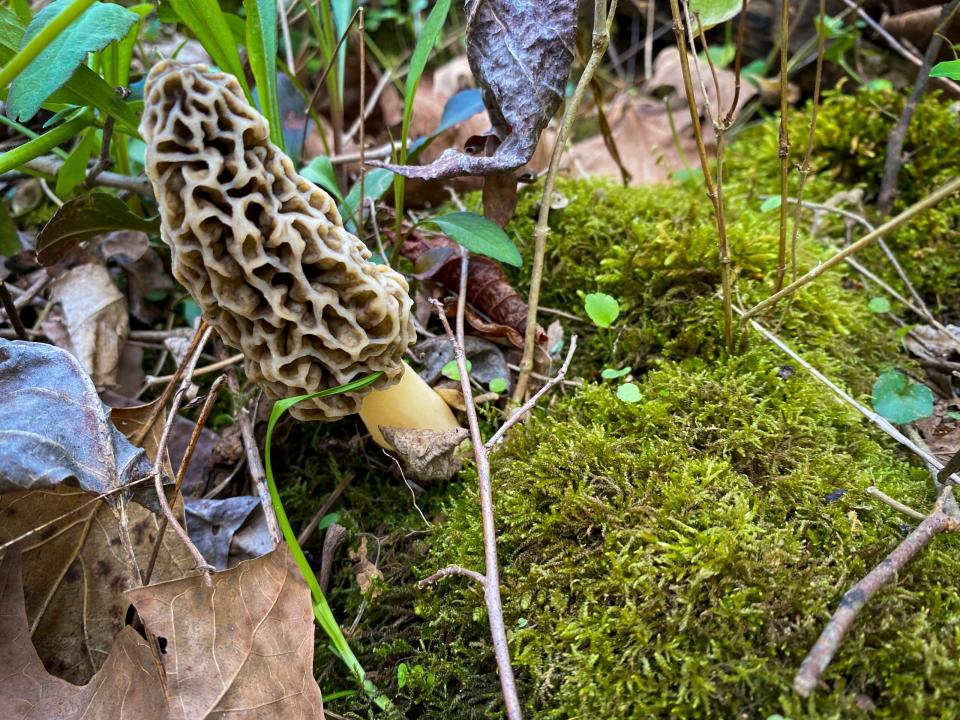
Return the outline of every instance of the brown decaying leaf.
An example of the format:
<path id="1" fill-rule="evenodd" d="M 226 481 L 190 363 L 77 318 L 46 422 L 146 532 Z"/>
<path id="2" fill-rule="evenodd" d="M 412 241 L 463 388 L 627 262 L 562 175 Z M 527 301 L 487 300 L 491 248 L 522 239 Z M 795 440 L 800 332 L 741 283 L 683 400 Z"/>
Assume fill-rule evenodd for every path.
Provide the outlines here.
<path id="1" fill-rule="evenodd" d="M 410 429 L 381 426 L 381 432 L 403 462 L 404 470 L 409 477 L 418 482 L 425 483 L 447 480 L 459 471 L 462 462 L 456 455 L 456 448 L 468 437 L 468 431 L 464 428 L 440 431 Z"/>
<path id="2" fill-rule="evenodd" d="M 107 660 L 85 686 L 78 686 L 47 673 L 31 641 L 21 582 L 19 552 L 11 549 L 0 561 L 0 679 L 0 705 L 3 717 L 12 720 L 162 720 L 166 717 L 165 706 L 159 669 L 148 644 L 132 627 L 124 627 L 116 637 Z"/>
<path id="3" fill-rule="evenodd" d="M 314 639 L 310 592 L 283 543 L 268 554 L 212 576 L 212 588 L 197 576 L 137 589 L 127 593 L 147 627 L 155 636 L 166 638 L 166 653 L 161 656 L 167 679 L 167 696 L 171 720 L 246 718 L 250 719 L 323 718 L 321 692 L 313 676 Z"/>
<path id="4" fill-rule="evenodd" d="M 92 378 L 96 386 L 102 388 L 116 385 L 120 353 L 129 333 L 129 321 L 125 299 L 114 284 L 106 267 L 99 264 L 83 264 L 68 270 L 51 285 L 51 298 L 61 306 L 66 327 L 68 341 L 62 346 L 77 357 L 84 369 Z"/>
<path id="5" fill-rule="evenodd" d="M 573 56 L 578 4 L 575 0 L 558 0 L 542 3 L 516 3 L 509 0 L 466 0 L 467 25 L 466 29 L 467 53 L 471 69 L 483 92 L 484 103 L 492 122 L 492 132 L 502 142 L 492 156 L 470 155 L 449 148 L 430 165 L 410 166 L 381 165 L 406 176 L 424 179 L 440 179 L 468 175 L 486 175 L 514 170 L 528 162 L 534 153 L 541 133 L 562 103 Z"/>
<path id="6" fill-rule="evenodd" d="M 503 269 L 494 261 L 483 256 L 472 255 L 469 264 L 467 291 L 467 301 L 497 325 L 508 330 L 498 330 L 472 313 L 471 325 L 475 327 L 474 320 L 487 331 L 482 334 L 498 337 L 505 337 L 518 347 L 522 347 L 528 311 L 526 302 L 511 285 Z M 444 237 L 432 237 L 411 233 L 403 244 L 402 254 L 415 262 L 429 250 L 435 253 L 435 261 L 422 273 L 418 273 L 418 277 L 434 280 L 453 292 L 459 292 L 460 276 L 459 246 Z M 545 333 L 538 326 L 538 341 L 545 339 Z"/>

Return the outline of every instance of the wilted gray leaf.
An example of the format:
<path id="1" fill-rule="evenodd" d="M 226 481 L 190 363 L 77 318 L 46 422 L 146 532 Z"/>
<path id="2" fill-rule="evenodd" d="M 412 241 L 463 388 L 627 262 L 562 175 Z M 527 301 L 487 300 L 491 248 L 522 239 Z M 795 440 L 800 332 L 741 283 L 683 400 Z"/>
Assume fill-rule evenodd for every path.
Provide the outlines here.
<path id="1" fill-rule="evenodd" d="M 0 339 L 0 396 L 5 399 L 0 405 L 0 493 L 22 490 L 53 489 L 65 482 L 95 494 L 102 494 L 141 479 L 150 473 L 151 466 L 143 450 L 134 447 L 116 429 L 110 419 L 109 409 L 102 403 L 93 384 L 76 359 L 66 351 L 46 344 Z M 152 488 L 137 488 L 135 496 L 151 505 Z"/>
<path id="2" fill-rule="evenodd" d="M 265 524 L 257 522 L 260 500 L 254 496 L 239 496 L 222 499 L 186 499 L 185 506 L 187 527 L 189 535 L 206 560 L 218 570 L 224 570 L 244 560 L 252 559 L 272 550 L 273 545 Z M 251 551 L 258 553 L 251 555 Z"/>
<path id="3" fill-rule="evenodd" d="M 492 133 L 502 142 L 491 156 L 469 155 L 453 149 L 445 150 L 435 162 L 424 166 L 401 166 L 371 162 L 409 177 L 428 180 L 449 178 L 465 175 L 488 175 L 513 170 L 527 163 L 533 155 L 541 133 L 561 104 L 573 57 L 578 4 L 576 0 L 518 3 L 507 0 L 465 0 L 467 52 L 471 69 L 483 92 L 483 99 L 492 123 Z"/>
<path id="4" fill-rule="evenodd" d="M 487 386 L 494 378 L 501 378 L 509 382 L 510 375 L 507 362 L 500 348 L 492 342 L 473 336 L 464 337 L 465 354 L 471 365 L 470 376 Z M 424 368 L 419 374 L 427 383 L 432 384 L 441 378 L 442 368 L 454 359 L 453 349 L 448 339 L 441 337 L 429 339 L 415 346 L 412 350 L 416 358 L 424 364 Z"/>

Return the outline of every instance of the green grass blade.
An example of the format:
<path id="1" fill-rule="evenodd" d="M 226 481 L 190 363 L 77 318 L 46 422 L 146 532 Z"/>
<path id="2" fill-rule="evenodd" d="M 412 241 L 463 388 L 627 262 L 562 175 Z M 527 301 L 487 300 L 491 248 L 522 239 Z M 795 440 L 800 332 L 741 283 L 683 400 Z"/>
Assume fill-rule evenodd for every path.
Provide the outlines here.
<path id="1" fill-rule="evenodd" d="M 339 657 L 368 693 L 374 695 L 375 701 L 382 708 L 391 706 L 389 700 L 380 694 L 373 684 L 365 679 L 365 671 L 353 653 L 335 618 L 285 513 L 276 485 L 272 469 L 271 454 L 272 433 L 277 422 L 289 408 L 302 401 L 360 390 L 370 385 L 382 376 L 383 372 L 377 372 L 347 384 L 310 394 L 279 400 L 274 404 L 268 423 L 265 441 L 264 466 L 268 487 L 280 527 L 292 555 L 312 593 L 314 615 L 331 642 L 331 649 Z"/>
<path id="2" fill-rule="evenodd" d="M 284 145 L 277 84 L 277 4 L 272 0 L 243 0 L 246 13 L 246 43 L 251 67 L 256 83 L 262 113 L 268 119 L 271 141 L 283 151 Z"/>
<path id="3" fill-rule="evenodd" d="M 33 159 L 45 154 L 65 142 L 84 129 L 91 125 L 93 121 L 88 112 L 85 112 L 81 115 L 60 125 L 44 134 L 0 155 L 0 174 L 10 171 Z"/>
<path id="4" fill-rule="evenodd" d="M 242 87 L 247 98 L 252 103 L 252 97 L 244 74 L 237 47 L 223 12 L 217 0 L 171 0 L 171 6 L 181 20 L 197 38 L 214 61 L 221 69 L 234 75 Z"/>

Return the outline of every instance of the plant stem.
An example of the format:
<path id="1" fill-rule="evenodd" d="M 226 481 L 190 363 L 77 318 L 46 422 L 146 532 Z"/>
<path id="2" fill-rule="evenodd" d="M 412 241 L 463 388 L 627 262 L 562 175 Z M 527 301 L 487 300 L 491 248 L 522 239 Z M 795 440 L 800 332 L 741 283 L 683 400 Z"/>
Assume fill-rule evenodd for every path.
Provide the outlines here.
<path id="1" fill-rule="evenodd" d="M 686 97 L 696 140 L 698 154 L 707 190 L 707 194 L 713 205 L 718 235 L 718 246 L 722 292 L 724 341 L 727 348 L 731 348 L 733 343 L 732 298 L 730 271 L 730 260 L 726 229 L 725 213 L 722 198 L 710 169 L 693 85 L 683 21 L 678 0 L 670 0 L 674 21 L 673 27 L 678 47 Z M 722 143 L 718 143 L 718 151 L 722 154 Z M 722 137 L 718 133 L 718 140 Z"/>
<path id="2" fill-rule="evenodd" d="M 610 40 L 610 32 L 618 0 L 612 0 L 608 10 L 606 0 L 595 0 L 591 55 L 581 75 L 573 95 L 567 104 L 556 139 L 544 183 L 544 188 L 534 235 L 535 244 L 528 300 L 528 313 L 525 330 L 523 354 L 520 364 L 520 370 L 513 395 L 514 403 L 522 403 L 527 390 L 530 376 L 533 371 L 537 332 L 537 313 L 549 227 L 550 202 L 561 158 L 567 138 L 570 134 L 578 111 L 591 80 L 604 57 Z"/>
<path id="3" fill-rule="evenodd" d="M 899 227 L 920 213 L 960 190 L 960 175 L 933 193 L 922 199 L 859 240 L 851 244 L 798 279 L 745 312 L 743 317 L 747 319 L 755 316 L 762 311 L 772 307 L 781 299 L 793 293 L 867 245 Z"/>
<path id="4" fill-rule="evenodd" d="M 780 179 L 780 192 L 778 262 L 774 293 L 782 289 L 786 270 L 788 207 L 789 142 L 787 84 L 788 66 L 789 6 L 788 0 L 780 0 L 780 68 L 779 77 L 780 109 L 779 139 Z M 791 259 L 794 278 L 796 274 L 796 258 L 794 254 Z"/>

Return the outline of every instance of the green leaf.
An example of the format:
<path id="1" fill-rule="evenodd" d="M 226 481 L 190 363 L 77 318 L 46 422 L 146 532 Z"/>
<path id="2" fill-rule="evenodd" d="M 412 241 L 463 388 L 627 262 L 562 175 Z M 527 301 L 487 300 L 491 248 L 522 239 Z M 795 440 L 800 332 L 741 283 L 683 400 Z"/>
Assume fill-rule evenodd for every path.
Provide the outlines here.
<path id="1" fill-rule="evenodd" d="M 327 156 L 320 155 L 315 157 L 305 166 L 299 172 L 303 177 L 324 189 L 336 198 L 341 205 L 344 201 L 338 186 L 333 165 Z M 384 187 L 384 191 L 389 185 L 389 180 Z M 359 196 L 359 182 L 356 187 Z"/>
<path id="2" fill-rule="evenodd" d="M 97 148 L 97 132 L 93 129 L 87 129 L 58 172 L 56 182 L 55 191 L 58 196 L 66 196 L 85 178 L 88 160 Z"/>
<path id="3" fill-rule="evenodd" d="M 904 424 L 933 415 L 933 394 L 930 388 L 925 385 L 912 382 L 901 372 L 895 370 L 884 373 L 877 378 L 872 390 L 872 400 L 875 411 L 893 423 Z"/>
<path id="4" fill-rule="evenodd" d="M 402 662 L 397 666 L 397 688 L 402 689 L 406 686 L 409 674 L 409 669 L 406 663 Z"/>
<path id="5" fill-rule="evenodd" d="M 616 394 L 621 401 L 629 403 L 638 403 L 643 397 L 638 386 L 635 383 L 629 382 L 620 385 L 617 390 Z"/>
<path id="6" fill-rule="evenodd" d="M 942 77 L 954 80 L 960 80 L 960 60 L 941 61 L 932 67 L 930 73 L 930 77 Z"/>
<path id="7" fill-rule="evenodd" d="M 689 0 L 692 28 L 695 33 L 698 28 L 697 22 L 693 16 L 699 14 L 699 21 L 704 30 L 727 21 L 738 15 L 742 7 L 742 0 Z"/>
<path id="8" fill-rule="evenodd" d="M 879 314 L 891 312 L 891 303 L 886 297 L 875 297 L 870 299 L 868 304 L 868 308 L 871 312 Z"/>
<path id="9" fill-rule="evenodd" d="M 262 112 L 268 121 L 271 141 L 283 151 L 284 147 L 277 82 L 277 3 L 273 0 L 244 0 L 243 4 L 246 14 L 246 44 L 250 64 L 255 80 Z"/>
<path id="10" fill-rule="evenodd" d="M 892 82 L 885 78 L 875 78 L 861 86 L 866 90 L 872 92 L 881 92 L 892 91 L 894 88 Z"/>
<path id="11" fill-rule="evenodd" d="M 522 258 L 515 244 L 496 223 L 478 214 L 469 212 L 454 212 L 424 221 L 423 224 L 432 225 L 469 251 L 518 267 L 522 265 Z"/>
<path id="12" fill-rule="evenodd" d="M 55 37 L 18 76 L 13 82 L 8 100 L 8 116 L 25 122 L 35 115 L 43 102 L 68 81 L 79 66 L 85 62 L 88 53 L 102 50 L 110 43 L 124 38 L 139 17 L 120 5 L 110 3 L 95 3 Z M 72 4 L 73 0 L 56 0 L 39 11 L 27 28 L 21 42 L 21 51 L 46 26 Z"/>
<path id="13" fill-rule="evenodd" d="M 763 201 L 760 207 L 760 212 L 765 213 L 777 209 L 781 206 L 782 201 L 782 197 L 778 195 L 774 196 L 771 196 Z"/>
<path id="14" fill-rule="evenodd" d="M 366 199 L 375 201 L 379 200 L 390 186 L 393 180 L 394 172 L 381 168 L 377 168 L 365 174 L 363 191 Z M 345 224 L 349 218 L 352 227 L 352 219 L 360 203 L 360 183 L 356 182 L 339 208 Z"/>
<path id="15" fill-rule="evenodd" d="M 442 367 L 441 374 L 449 379 L 456 381 L 460 381 L 460 375 L 458 365 L 456 360 L 451 360 Z M 469 358 L 466 362 L 467 372 L 470 373 L 472 369 L 472 364 Z"/>
<path id="16" fill-rule="evenodd" d="M 501 394 L 507 390 L 509 386 L 508 382 L 505 378 L 499 377 L 495 377 L 488 383 L 489 391 Z"/>
<path id="17" fill-rule="evenodd" d="M 193 327 L 196 320 L 202 315 L 202 311 L 196 302 L 192 298 L 188 297 L 183 301 L 182 316 L 189 327 Z"/>
<path id="18" fill-rule="evenodd" d="M 620 310 L 618 301 L 609 295 L 602 293 L 592 293 L 585 297 L 584 307 L 587 314 L 596 326 L 603 328 L 608 328 L 613 324 L 619 315 Z"/>
<path id="19" fill-rule="evenodd" d="M 45 266 L 53 265 L 67 252 L 81 242 L 102 233 L 125 229 L 136 230 L 152 234 L 159 233 L 159 219 L 147 220 L 134 213 L 119 199 L 105 193 L 94 193 L 78 197 L 65 203 L 42 229 L 37 238 L 36 244 L 38 261 Z"/>
<path id="20" fill-rule="evenodd" d="M 170 4 L 180 19 L 198 39 L 218 67 L 236 76 L 247 98 L 252 103 L 252 97 L 243 70 L 236 42 L 219 3 L 215 0 L 170 0 Z"/>
<path id="21" fill-rule="evenodd" d="M 632 368 L 629 366 L 620 369 L 606 368 L 601 371 L 601 377 L 606 380 L 616 379 L 624 376 L 631 372 Z"/>

